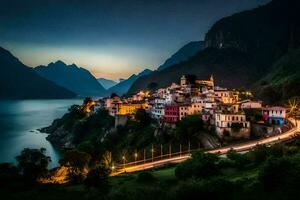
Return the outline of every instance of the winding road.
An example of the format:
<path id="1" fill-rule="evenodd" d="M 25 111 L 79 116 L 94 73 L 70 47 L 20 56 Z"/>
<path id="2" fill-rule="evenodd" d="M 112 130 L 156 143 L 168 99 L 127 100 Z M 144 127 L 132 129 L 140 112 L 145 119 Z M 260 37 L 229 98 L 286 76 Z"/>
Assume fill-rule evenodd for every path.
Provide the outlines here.
<path id="1" fill-rule="evenodd" d="M 228 153 L 231 149 L 237 152 L 246 152 L 252 149 L 257 145 L 270 145 L 291 140 L 300 132 L 300 120 L 290 119 L 288 120 L 295 126 L 290 130 L 288 131 L 278 135 L 251 141 L 249 142 L 238 144 L 228 146 L 215 149 L 206 151 L 208 153 L 218 154 L 220 155 Z M 147 163 L 137 164 L 133 166 L 125 167 L 119 170 L 117 170 L 112 174 L 113 176 L 118 175 L 124 173 L 130 173 L 138 171 L 150 169 L 158 167 L 161 167 L 168 164 L 175 163 L 179 163 L 184 161 L 190 158 L 190 153 L 186 153 L 181 155 L 169 158 L 162 159 L 160 160 Z"/>

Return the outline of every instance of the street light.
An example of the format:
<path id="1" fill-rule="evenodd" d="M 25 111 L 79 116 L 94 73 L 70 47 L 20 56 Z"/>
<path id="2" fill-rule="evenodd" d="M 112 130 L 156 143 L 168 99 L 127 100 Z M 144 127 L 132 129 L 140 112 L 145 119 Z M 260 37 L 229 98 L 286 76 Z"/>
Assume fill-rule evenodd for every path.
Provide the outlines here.
<path id="1" fill-rule="evenodd" d="M 123 167 L 125 171 L 125 164 L 126 160 L 125 156 L 122 157 L 123 161 Z"/>
<path id="2" fill-rule="evenodd" d="M 136 165 L 138 155 L 136 151 L 134 155 L 135 159 L 135 163 Z"/>
<path id="3" fill-rule="evenodd" d="M 151 148 L 152 156 L 152 161 L 153 163 L 154 153 L 154 149 L 152 144 L 152 150 Z"/>
<path id="4" fill-rule="evenodd" d="M 180 156 L 181 158 L 182 148 L 181 143 L 180 145 Z"/>
<path id="5" fill-rule="evenodd" d="M 111 168 L 112 170 L 113 172 L 115 168 L 115 167 L 113 163 Z"/>

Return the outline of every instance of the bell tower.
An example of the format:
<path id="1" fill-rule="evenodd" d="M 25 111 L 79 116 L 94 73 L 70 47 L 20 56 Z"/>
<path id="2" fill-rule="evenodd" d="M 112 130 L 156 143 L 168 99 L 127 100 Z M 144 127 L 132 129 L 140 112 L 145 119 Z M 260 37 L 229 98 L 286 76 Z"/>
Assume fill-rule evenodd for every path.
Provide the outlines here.
<path id="1" fill-rule="evenodd" d="M 182 76 L 180 80 L 180 85 L 182 86 L 186 86 L 187 84 L 187 80 L 185 75 L 182 75 Z"/>

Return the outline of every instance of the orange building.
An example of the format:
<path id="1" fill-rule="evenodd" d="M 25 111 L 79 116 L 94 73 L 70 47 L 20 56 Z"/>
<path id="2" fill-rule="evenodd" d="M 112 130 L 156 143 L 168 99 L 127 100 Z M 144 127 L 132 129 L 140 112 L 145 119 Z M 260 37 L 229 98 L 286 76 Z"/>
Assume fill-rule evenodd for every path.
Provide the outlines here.
<path id="1" fill-rule="evenodd" d="M 118 105 L 118 109 L 117 114 L 120 115 L 130 115 L 135 114 L 135 112 L 139 109 L 146 109 L 146 104 L 144 103 L 128 103 L 126 104 L 120 104 Z"/>

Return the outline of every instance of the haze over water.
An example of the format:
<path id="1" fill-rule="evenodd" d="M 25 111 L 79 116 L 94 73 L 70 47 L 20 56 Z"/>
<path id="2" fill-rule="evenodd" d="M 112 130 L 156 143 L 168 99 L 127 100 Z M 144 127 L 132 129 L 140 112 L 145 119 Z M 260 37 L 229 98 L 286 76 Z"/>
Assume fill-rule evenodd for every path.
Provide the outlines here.
<path id="1" fill-rule="evenodd" d="M 54 168 L 57 164 L 60 157 L 59 151 L 58 151 L 45 139 L 47 135 L 37 131 L 37 129 L 50 125 L 53 120 L 63 115 L 72 104 L 81 104 L 83 100 L 77 99 L 72 99 L 70 100 L 27 100 L 5 101 L 0 101 L 0 163 L 5 162 L 15 162 L 15 157 L 25 148 L 41 148 L 43 147 L 47 149 L 47 154 L 51 157 L 52 161 L 49 166 Z"/>

